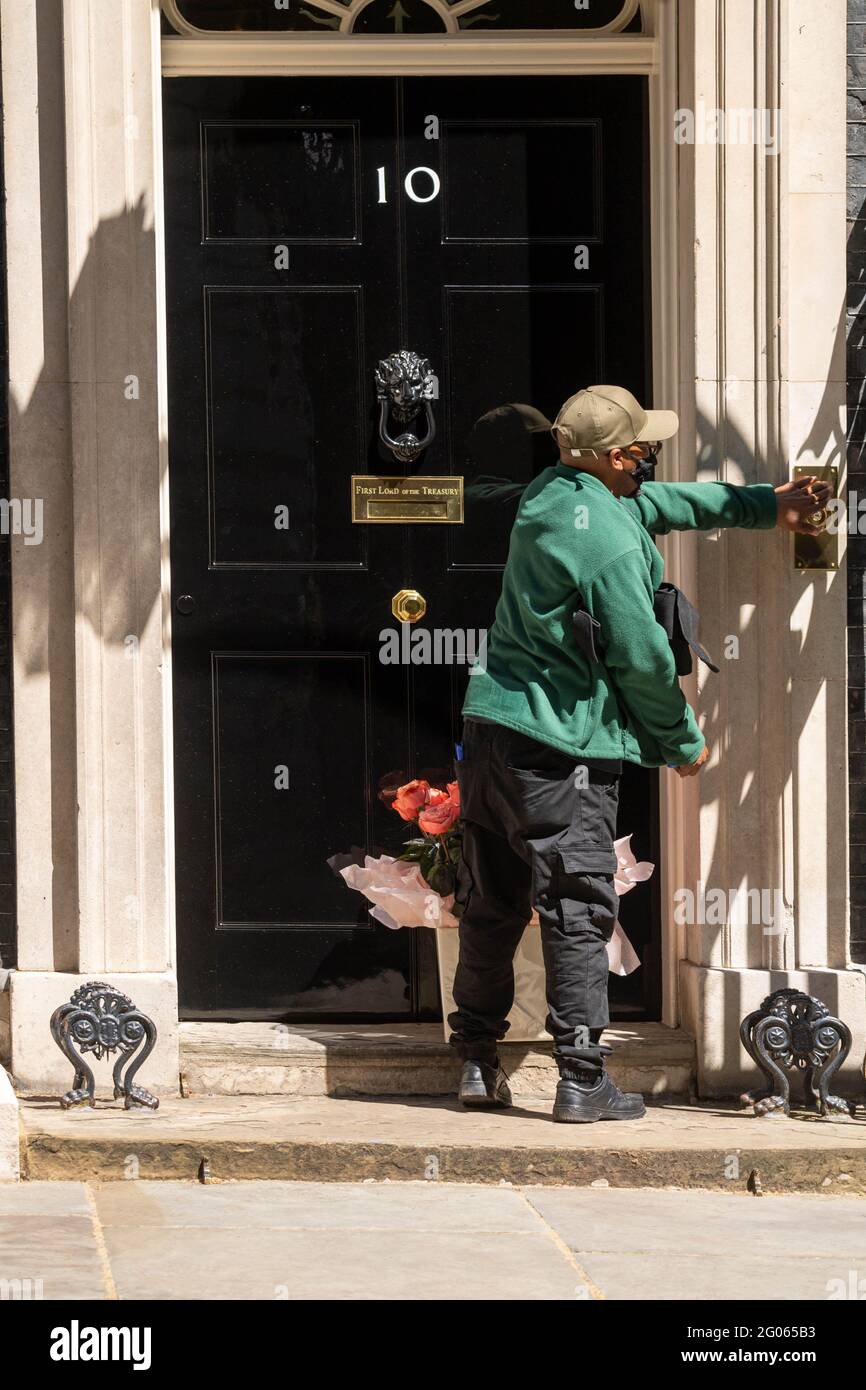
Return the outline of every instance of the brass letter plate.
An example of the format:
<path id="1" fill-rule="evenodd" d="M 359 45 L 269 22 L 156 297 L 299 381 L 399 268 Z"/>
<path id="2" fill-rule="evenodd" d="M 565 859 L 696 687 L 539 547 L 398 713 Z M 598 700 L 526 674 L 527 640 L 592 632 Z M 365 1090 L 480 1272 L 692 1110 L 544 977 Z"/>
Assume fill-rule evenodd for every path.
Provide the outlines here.
<path id="1" fill-rule="evenodd" d="M 462 477 L 434 476 L 388 477 L 352 475 L 352 523 L 376 524 L 462 524 L 464 520 L 464 481 Z"/>
<path id="2" fill-rule="evenodd" d="M 794 534 L 794 564 L 796 569 L 834 570 L 838 568 L 838 533 L 826 530 L 816 536 Z M 836 496 L 838 484 L 838 468 L 830 466 L 803 466 L 799 465 L 793 468 L 793 477 L 798 479 L 812 475 L 831 484 L 831 498 Z"/>

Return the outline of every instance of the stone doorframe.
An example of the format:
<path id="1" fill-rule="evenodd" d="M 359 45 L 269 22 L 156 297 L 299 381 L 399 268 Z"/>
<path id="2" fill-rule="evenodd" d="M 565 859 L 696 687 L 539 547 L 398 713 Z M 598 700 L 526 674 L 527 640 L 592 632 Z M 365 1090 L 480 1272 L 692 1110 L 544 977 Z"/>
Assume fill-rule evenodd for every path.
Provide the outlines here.
<path id="1" fill-rule="evenodd" d="M 148 1069 L 148 1085 L 175 1091 L 178 1076 L 173 847 L 165 300 L 162 212 L 161 75 L 220 73 L 646 73 L 650 88 L 654 401 L 680 411 L 679 454 L 665 456 L 666 478 L 716 477 L 782 480 L 796 461 L 843 461 L 844 356 L 838 315 L 844 302 L 844 17 L 832 0 L 648 0 L 642 33 L 345 37 L 335 35 L 160 37 L 159 0 L 0 0 L 7 158 L 12 496 L 45 498 L 45 541 L 38 548 L 12 538 L 19 962 L 12 979 L 12 1067 L 22 1090 L 57 1089 L 67 1069 L 47 1036 L 47 1016 L 83 978 L 106 976 L 157 1019 L 162 1039 Z M 846 846 L 844 581 L 796 576 L 783 538 L 740 533 L 719 539 L 670 538 L 664 543 L 670 576 L 701 602 L 706 645 L 719 652 L 729 631 L 740 637 L 740 655 L 693 698 L 716 744 L 710 772 L 688 784 L 662 774 L 664 1019 L 696 1033 L 703 1089 L 729 1089 L 744 1069 L 735 1025 L 770 981 L 807 980 L 863 1037 L 864 979 L 847 961 Z M 673 893 L 700 880 L 714 886 L 780 888 L 784 909 L 778 935 L 738 926 L 676 926 Z M 674 142 L 675 111 L 705 107 L 783 107 L 783 154 L 767 158 L 753 146 Z"/>

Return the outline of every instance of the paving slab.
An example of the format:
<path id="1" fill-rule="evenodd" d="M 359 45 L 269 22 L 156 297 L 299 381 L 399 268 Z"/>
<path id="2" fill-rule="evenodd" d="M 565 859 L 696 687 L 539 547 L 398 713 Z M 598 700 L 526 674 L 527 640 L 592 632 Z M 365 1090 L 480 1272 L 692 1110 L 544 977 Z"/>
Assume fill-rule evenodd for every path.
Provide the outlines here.
<path id="1" fill-rule="evenodd" d="M 375 1230 L 257 1230 L 254 1234 L 236 1230 L 183 1229 L 181 1240 L 174 1230 L 111 1227 L 106 1230 L 106 1245 L 119 1297 L 159 1299 L 293 1300 L 326 1298 L 339 1300 L 476 1299 L 560 1299 L 572 1297 L 582 1276 L 546 1234 Z"/>
<path id="2" fill-rule="evenodd" d="M 103 1261 L 92 1199 L 83 1185 L 76 1183 L 18 1184 L 0 1187 L 0 1301 L 75 1299 L 104 1299 L 111 1294 L 111 1282 Z"/>
<path id="3" fill-rule="evenodd" d="M 831 1289 L 849 1288 L 866 1278 L 866 1202 L 855 1196 L 840 1200 L 817 1196 L 736 1197 L 715 1193 L 611 1190 L 533 1189 L 526 1193 L 527 1200 L 569 1247 L 593 1284 L 603 1288 L 608 1298 L 661 1300 L 828 1299 Z"/>
<path id="4" fill-rule="evenodd" d="M 573 1257 L 518 1191 L 507 1188 L 389 1184 L 243 1183 L 221 1186 L 139 1181 L 94 1186 L 94 1201 L 118 1297 L 293 1301 L 307 1299 L 569 1299 L 586 1280 Z"/>
<path id="5" fill-rule="evenodd" d="M 116 1103 L 64 1113 L 55 1103 L 23 1101 L 21 1110 L 25 1136 L 23 1170 L 32 1179 L 195 1179 L 204 1160 L 211 1180 L 411 1181 L 551 1184 L 581 1186 L 712 1188 L 745 1191 L 753 1171 L 765 1191 L 866 1192 L 866 1121 L 784 1117 L 758 1119 L 749 1112 L 717 1106 L 662 1105 L 650 1108 L 645 1119 L 630 1124 L 558 1125 L 551 1121 L 549 1104 L 535 1097 L 521 1098 L 509 1112 L 467 1112 L 451 1099 L 402 1098 L 265 1097 L 165 1098 L 157 1112 L 125 1112 Z"/>
<path id="6" fill-rule="evenodd" d="M 765 1300 L 855 1298 L 866 1285 L 863 1233 L 866 1203 L 857 1196 L 761 1197 L 718 1193 L 409 1183 L 229 1183 L 222 1185 L 141 1180 L 107 1184 L 33 1183 L 0 1191 L 0 1273 L 5 1297 L 303 1301 L 308 1300 L 662 1300 Z"/>
<path id="7" fill-rule="evenodd" d="M 53 1216 L 59 1220 L 67 1216 L 92 1219 L 92 1206 L 86 1187 L 79 1181 L 59 1181 L 51 1183 L 0 1184 L 0 1217 Z"/>
<path id="8" fill-rule="evenodd" d="M 141 1181 L 100 1185 L 95 1188 L 95 1200 L 100 1222 L 105 1228 L 130 1226 L 188 1228 L 215 1226 L 223 1230 L 364 1229 L 401 1232 L 434 1230 L 445 1233 L 471 1234 L 479 1232 L 538 1233 L 542 1224 L 537 1213 L 515 1188 L 408 1183 L 390 1184 L 369 1183 L 355 1184 L 271 1181 L 266 1187 L 253 1183 L 233 1183 L 202 1186 L 190 1183 Z"/>
<path id="9" fill-rule="evenodd" d="M 866 1275 L 866 1202 L 855 1196 L 849 1200 L 828 1202 L 825 1196 L 779 1195 L 769 1201 L 749 1195 L 733 1202 L 727 1193 L 687 1191 L 675 1192 L 662 1191 L 539 1189 L 527 1193 L 527 1202 L 558 1231 L 571 1249 L 607 1253 L 671 1253 L 725 1258 L 736 1252 L 750 1251 L 762 1257 L 788 1256 L 794 1241 L 809 1251 L 809 1258 L 842 1258 L 860 1263 Z"/>
<path id="10" fill-rule="evenodd" d="M 744 1252 L 732 1254 L 728 1259 L 673 1255 L 649 1257 L 646 1253 L 624 1254 L 589 1254 L 579 1256 L 592 1284 L 602 1289 L 606 1299 L 637 1301 L 707 1301 L 714 1304 L 740 1301 L 767 1302 L 793 1300 L 828 1301 L 830 1290 L 848 1278 L 848 1265 L 838 1260 L 812 1259 L 802 1253 L 772 1260 Z"/>

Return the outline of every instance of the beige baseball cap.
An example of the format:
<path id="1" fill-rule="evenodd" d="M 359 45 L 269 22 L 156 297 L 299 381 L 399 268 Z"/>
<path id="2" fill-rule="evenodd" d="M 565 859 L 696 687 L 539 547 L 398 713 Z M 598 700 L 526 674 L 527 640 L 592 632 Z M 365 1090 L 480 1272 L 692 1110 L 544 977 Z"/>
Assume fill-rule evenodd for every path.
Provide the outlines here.
<path id="1" fill-rule="evenodd" d="M 560 432 L 575 456 L 582 454 L 598 457 L 615 448 L 625 448 L 637 442 L 658 442 L 672 437 L 679 429 L 679 420 L 676 412 L 664 410 L 645 410 L 627 389 L 609 385 L 595 385 L 581 390 L 565 402 L 552 428 Z"/>

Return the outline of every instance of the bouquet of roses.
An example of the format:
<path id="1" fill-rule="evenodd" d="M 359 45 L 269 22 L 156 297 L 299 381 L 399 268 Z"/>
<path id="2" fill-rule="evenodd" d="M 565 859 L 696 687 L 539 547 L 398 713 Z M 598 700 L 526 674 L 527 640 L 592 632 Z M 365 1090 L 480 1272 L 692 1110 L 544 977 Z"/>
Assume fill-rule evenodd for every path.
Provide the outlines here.
<path id="1" fill-rule="evenodd" d="M 429 887 L 443 896 L 455 893 L 456 875 L 461 856 L 461 838 L 457 826 L 460 814 L 459 788 L 456 781 L 448 783 L 444 788 L 433 785 L 425 779 L 417 779 L 397 788 L 390 806 L 405 822 L 415 824 L 420 834 L 408 841 L 400 860 L 416 863 Z M 389 790 L 386 784 L 379 793 L 383 800 L 388 800 Z"/>
<path id="2" fill-rule="evenodd" d="M 388 927 L 457 927 L 454 897 L 462 852 L 459 829 L 460 804 L 458 784 L 420 778 L 400 785 L 401 774 L 391 774 L 380 782 L 379 797 L 406 822 L 415 825 L 419 833 L 408 841 L 399 858 L 386 855 L 372 856 L 356 850 L 353 854 L 334 856 L 327 862 L 349 887 L 364 894 L 372 904 L 371 916 Z M 631 835 L 614 841 L 617 864 L 613 882 L 617 896 L 622 896 L 653 873 L 653 863 L 636 861 L 630 845 Z M 641 962 L 617 920 L 606 948 L 611 972 L 628 976 Z M 529 926 L 539 926 L 537 912 L 533 912 Z"/>
<path id="3" fill-rule="evenodd" d="M 461 860 L 461 842 L 457 825 L 460 813 L 459 791 L 456 781 L 440 785 L 423 778 L 399 785 L 399 773 L 382 779 L 378 796 L 406 822 L 415 825 L 418 833 L 409 840 L 399 856 L 355 854 L 334 856 L 327 862 L 349 887 L 364 894 L 373 905 L 369 911 L 374 918 L 394 930 L 404 926 L 457 927 L 457 917 L 453 910 L 458 868 Z"/>

